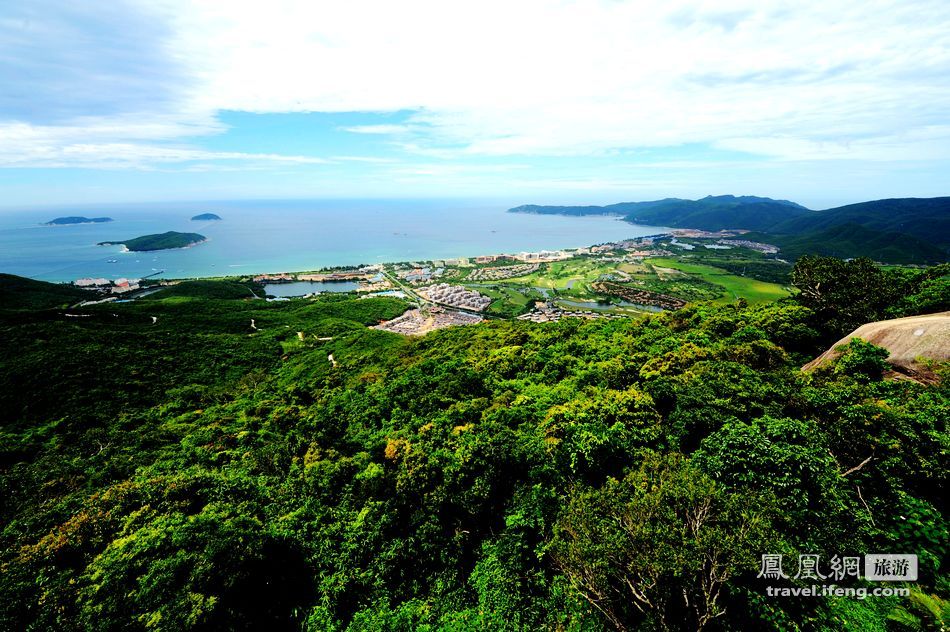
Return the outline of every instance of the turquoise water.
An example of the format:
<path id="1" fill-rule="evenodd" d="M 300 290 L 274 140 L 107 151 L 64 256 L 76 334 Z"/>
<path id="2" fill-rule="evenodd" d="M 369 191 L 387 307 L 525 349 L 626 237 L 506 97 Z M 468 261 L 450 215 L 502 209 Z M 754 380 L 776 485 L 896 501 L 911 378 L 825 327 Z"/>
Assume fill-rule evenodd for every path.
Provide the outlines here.
<path id="1" fill-rule="evenodd" d="M 633 225 L 608 216 L 574 217 L 505 213 L 520 200 L 505 204 L 470 201 L 394 201 L 290 201 L 220 202 L 79 206 L 0 211 L 0 271 L 50 281 L 68 281 L 83 277 L 136 278 L 152 275 L 168 278 L 184 278 L 313 270 L 328 266 L 437 259 L 585 246 L 663 232 L 663 228 Z M 149 253 L 123 253 L 120 246 L 96 246 L 96 242 L 125 239 L 170 230 L 202 233 L 210 241 L 190 248 Z M 108 216 L 117 220 L 111 223 L 47 227 L 39 224 L 65 215 Z M 208 211 L 222 216 L 223 221 L 190 221 L 191 216 Z"/>

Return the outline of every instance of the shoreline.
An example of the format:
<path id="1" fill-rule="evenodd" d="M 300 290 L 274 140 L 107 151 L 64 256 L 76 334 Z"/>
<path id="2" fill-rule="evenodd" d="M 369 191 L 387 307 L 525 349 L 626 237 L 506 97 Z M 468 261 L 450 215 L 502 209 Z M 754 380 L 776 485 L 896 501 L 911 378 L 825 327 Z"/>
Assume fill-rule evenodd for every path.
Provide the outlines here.
<path id="1" fill-rule="evenodd" d="M 242 272 L 226 274 L 206 274 L 159 277 L 165 280 L 172 281 L 217 279 L 232 279 L 260 275 L 273 275 L 286 274 L 290 275 L 323 273 L 325 272 L 353 270 L 366 267 L 382 266 L 463 259 L 475 259 L 481 257 L 508 256 L 517 256 L 517 253 L 495 253 L 489 254 L 455 255 L 447 257 L 378 260 L 370 262 L 364 261 L 358 263 L 329 265 L 316 268 L 302 268 L 293 270 L 283 269 L 245 269 L 255 264 L 222 264 L 227 268 L 243 268 Z M 95 247 L 117 245 L 123 249 L 114 254 L 143 254 L 185 250 L 213 240 L 209 237 L 204 240 L 182 247 L 145 251 L 141 250 L 135 251 L 130 250 L 121 242 L 102 242 L 95 244 Z M 595 247 L 599 245 L 668 236 L 672 233 L 663 232 L 631 237 L 609 241 L 561 248 L 556 251 L 566 252 Z M 101 275 L 90 273 L 73 278 L 48 280 L 39 275 L 25 277 L 36 280 L 59 284 L 72 284 L 76 279 Z"/>
<path id="2" fill-rule="evenodd" d="M 377 266 L 390 266 L 414 263 L 422 263 L 455 259 L 475 259 L 481 257 L 491 257 L 502 256 L 515 257 L 510 253 L 483 254 L 431 259 L 414 259 L 365 262 L 349 265 L 325 266 L 321 268 L 306 268 L 298 270 L 246 271 L 239 274 L 221 274 L 175 277 L 160 277 L 164 280 L 175 281 L 221 279 L 236 279 L 261 275 L 293 275 L 331 273 L 335 271 L 342 272 Z M 595 244 L 563 248 L 558 251 L 566 253 L 582 249 L 587 249 L 606 244 L 611 244 L 644 239 L 653 239 L 672 236 L 672 233 L 657 233 L 649 235 L 634 237 L 607 242 L 599 242 Z M 267 281 L 279 284 L 281 281 Z M 188 247 L 167 250 L 180 250 Z M 571 254 L 570 257 L 583 255 Z M 284 283 L 296 282 L 291 280 Z M 71 281 L 66 281 L 62 283 L 71 283 Z"/>
<path id="3" fill-rule="evenodd" d="M 508 214 L 496 205 L 465 204 L 443 218 L 444 203 L 425 202 L 411 207 L 386 200 L 378 203 L 341 206 L 326 202 L 271 209 L 234 205 L 235 219 L 224 233 L 213 233 L 214 244 L 199 252 L 149 251 L 135 251 L 138 257 L 118 257 L 121 246 L 111 251 L 119 264 L 105 265 L 106 253 L 96 254 L 95 249 L 85 250 L 77 237 L 90 231 L 101 241 L 116 241 L 108 226 L 86 227 L 81 231 L 66 231 L 66 237 L 50 237 L 51 242 L 63 243 L 63 251 L 44 253 L 39 248 L 45 240 L 36 236 L 18 259 L 14 252 L 0 266 L 8 272 L 50 282 L 66 282 L 85 277 L 111 276 L 138 277 L 151 272 L 144 257 L 161 259 L 161 264 L 150 264 L 167 270 L 163 278 L 204 278 L 385 263 L 477 257 L 485 253 L 513 253 L 579 246 L 631 238 L 663 231 L 664 227 L 646 227 L 606 218 L 533 217 Z M 184 232 L 201 232 L 196 221 L 191 226 L 165 224 L 165 214 L 145 213 L 138 232 L 159 234 L 168 229 Z M 10 235 L 6 241 L 17 247 L 21 238 Z M 260 246 L 255 226 L 261 222 Z M 272 214 L 259 218 L 261 212 L 274 210 Z M 36 261 L 26 258 L 36 251 Z M 409 241 L 399 237 L 411 232 Z M 141 256 L 142 264 L 131 262 Z"/>
<path id="4" fill-rule="evenodd" d="M 296 270 L 244 271 L 238 274 L 220 274 L 154 277 L 167 281 L 180 281 L 226 279 L 239 279 L 245 277 L 253 277 L 259 275 L 289 275 L 312 274 L 352 271 L 357 269 L 378 266 L 389 266 L 414 263 L 419 263 L 457 259 L 475 259 L 480 257 L 517 256 L 510 253 L 495 253 L 431 259 L 413 259 L 364 262 L 357 264 L 343 264 L 318 268 L 305 268 Z M 662 238 L 671 236 L 672 232 L 664 232 L 581 246 L 576 246 L 548 252 L 558 252 L 567 253 L 581 249 L 590 249 L 601 245 L 648 239 Z M 205 240 L 181 247 L 150 251 L 130 251 L 122 244 L 123 250 L 116 254 L 134 254 L 153 253 L 178 250 L 184 250 L 211 241 L 211 237 Z M 46 281 L 51 283 L 68 284 L 74 283 L 77 278 L 68 280 Z M 96 245 L 119 245 L 119 241 L 111 244 L 101 243 Z M 45 280 L 35 277 L 28 277 L 37 280 Z M 280 283 L 280 281 L 270 281 L 269 282 Z M 292 279 L 284 282 L 294 282 Z M 240 264 L 242 267 L 249 264 Z M 575 254 L 568 256 L 579 256 Z"/>

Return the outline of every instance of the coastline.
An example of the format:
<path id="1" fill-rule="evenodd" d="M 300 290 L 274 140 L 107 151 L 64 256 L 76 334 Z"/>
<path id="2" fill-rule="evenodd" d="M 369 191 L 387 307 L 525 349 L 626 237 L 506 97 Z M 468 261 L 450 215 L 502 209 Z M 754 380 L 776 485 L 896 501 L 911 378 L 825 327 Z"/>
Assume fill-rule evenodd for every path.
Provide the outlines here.
<path id="1" fill-rule="evenodd" d="M 190 246 L 159 251 L 135 251 L 140 257 L 116 257 L 122 246 L 106 251 L 93 247 L 96 242 L 115 241 L 113 223 L 61 231 L 38 231 L 35 236 L 16 230 L 25 224 L 0 217 L 0 250 L 6 250 L 6 256 L 0 255 L 0 270 L 49 282 L 62 282 L 87 277 L 118 276 L 137 279 L 154 271 L 152 267 L 165 268 L 164 278 L 204 278 L 385 263 L 477 257 L 481 254 L 567 248 L 619 240 L 664 231 L 662 227 L 641 227 L 605 217 L 593 218 L 546 217 L 505 213 L 502 207 L 463 201 L 407 201 L 391 200 L 363 202 L 317 200 L 284 204 L 233 204 L 227 207 L 229 221 L 215 222 L 205 248 L 189 250 Z M 197 222 L 169 223 L 169 210 L 184 214 L 192 209 L 153 209 L 143 206 L 121 210 L 129 215 L 115 218 L 135 236 L 168 231 L 199 232 Z M 110 257 L 120 260 L 116 263 L 105 262 Z M 35 226 L 46 219 L 37 217 Z M 158 256 L 160 263 L 149 261 Z"/>
<path id="2" fill-rule="evenodd" d="M 285 275 L 289 277 L 296 277 L 300 275 L 344 273 L 360 269 L 377 268 L 384 266 L 395 266 L 419 263 L 431 263 L 435 261 L 444 261 L 444 259 L 416 259 L 367 262 L 352 264 L 329 265 L 317 268 L 305 268 L 294 270 L 244 271 L 239 274 L 219 274 L 188 276 L 170 276 L 154 277 L 163 281 L 222 280 L 239 279 L 258 276 L 274 276 Z M 556 252 L 567 253 L 575 253 L 568 256 L 577 256 L 576 250 L 587 250 L 606 244 L 611 244 L 641 239 L 652 239 L 671 236 L 672 233 L 663 232 L 611 242 L 601 242 L 584 246 L 577 246 L 561 249 Z M 512 257 L 512 253 L 491 253 L 456 257 L 455 259 L 473 260 L 484 257 Z M 299 282 L 296 278 L 287 279 L 273 278 L 266 282 L 276 284 Z M 344 282 L 348 279 L 325 279 L 318 282 L 331 283 L 336 281 Z M 167 250 L 184 250 L 204 242 Z M 126 249 L 122 252 L 132 253 L 153 252 L 160 251 L 130 251 Z M 74 279 L 60 283 L 73 283 Z"/>

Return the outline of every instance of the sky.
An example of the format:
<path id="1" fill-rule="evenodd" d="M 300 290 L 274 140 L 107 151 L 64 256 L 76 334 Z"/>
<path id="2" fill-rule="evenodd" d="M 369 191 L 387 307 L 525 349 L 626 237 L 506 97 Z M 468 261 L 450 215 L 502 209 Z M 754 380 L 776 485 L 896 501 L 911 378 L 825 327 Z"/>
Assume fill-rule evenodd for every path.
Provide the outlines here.
<path id="1" fill-rule="evenodd" d="M 950 3 L 945 0 L 719 0 L 708 2 L 597 0 L 364 1 L 40 0 L 0 3 L 0 208 L 135 201 L 307 198 L 425 198 L 473 197 L 520 203 L 600 203 L 733 193 L 791 199 L 816 209 L 876 198 L 950 196 Z"/>

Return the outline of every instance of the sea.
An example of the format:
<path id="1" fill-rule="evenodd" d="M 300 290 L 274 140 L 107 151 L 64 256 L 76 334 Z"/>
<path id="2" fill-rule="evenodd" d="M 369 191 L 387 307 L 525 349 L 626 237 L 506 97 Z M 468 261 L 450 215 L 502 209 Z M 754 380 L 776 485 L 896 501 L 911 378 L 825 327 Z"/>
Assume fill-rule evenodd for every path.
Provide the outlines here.
<path id="1" fill-rule="evenodd" d="M 508 213 L 511 204 L 466 200 L 284 200 L 264 201 L 187 202 L 92 205 L 0 210 L 0 272 L 60 283 L 86 277 L 125 278 L 192 278 L 317 270 L 327 267 L 428 260 L 580 247 L 665 232 L 666 228 L 634 225 L 614 217 L 598 216 L 578 217 Z M 123 252 L 122 246 L 98 246 L 97 242 L 127 239 L 165 231 L 199 232 L 209 241 L 189 248 L 151 252 Z M 113 217 L 113 223 L 49 226 L 41 225 L 59 216 Z M 211 212 L 223 217 L 220 221 L 192 221 L 191 216 Z"/>

